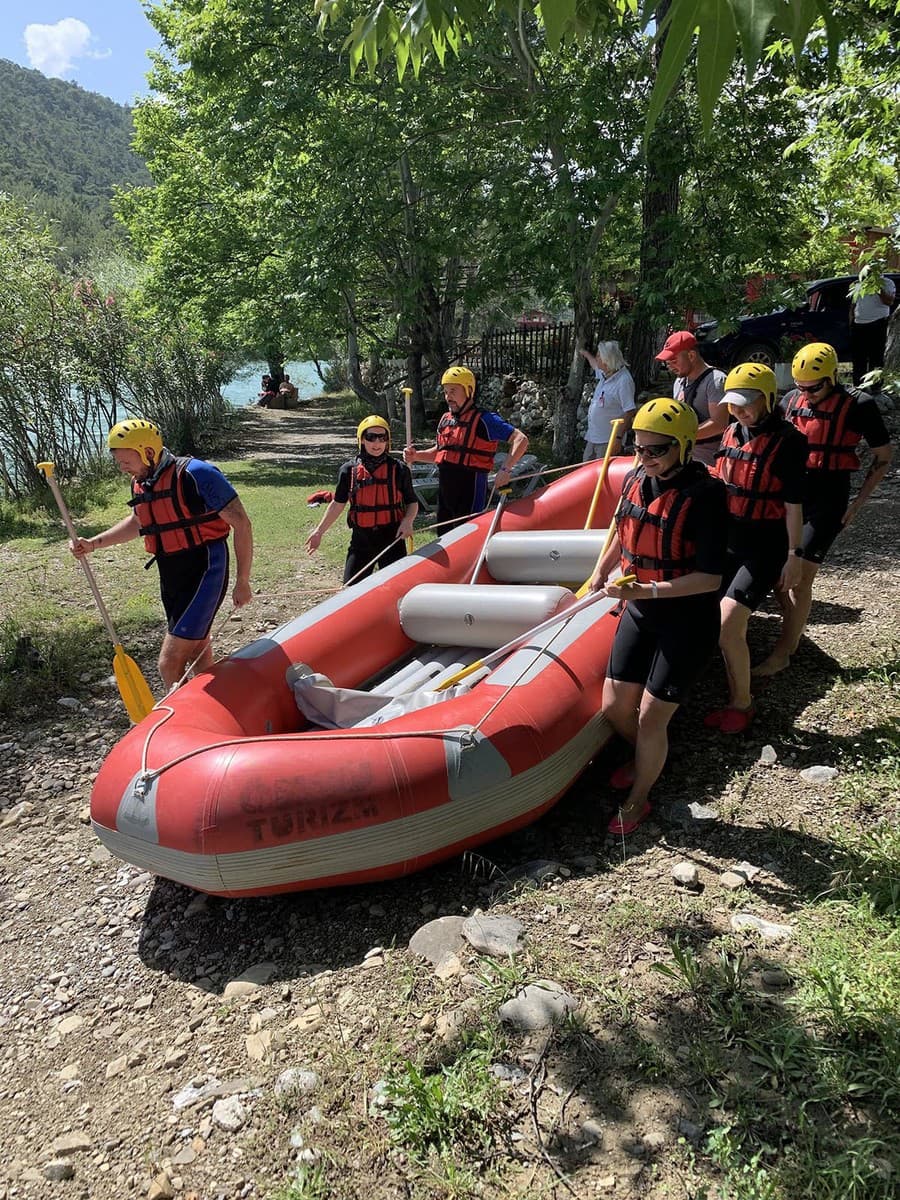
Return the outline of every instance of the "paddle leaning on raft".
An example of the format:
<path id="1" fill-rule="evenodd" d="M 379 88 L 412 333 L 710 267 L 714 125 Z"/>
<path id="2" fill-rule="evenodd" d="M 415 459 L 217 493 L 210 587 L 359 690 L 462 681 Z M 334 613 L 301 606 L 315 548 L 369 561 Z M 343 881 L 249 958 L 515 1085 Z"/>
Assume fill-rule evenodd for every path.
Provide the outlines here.
<path id="1" fill-rule="evenodd" d="M 599 711 L 605 667 L 618 620 L 614 601 L 599 596 L 579 602 L 574 590 L 592 574 L 629 464 L 625 458 L 586 464 L 541 491 L 506 505 L 499 521 L 485 513 L 236 652 L 165 699 L 113 749 L 101 768 L 90 801 L 94 830 L 114 855 L 150 871 L 214 895 L 256 895 L 385 879 L 411 873 L 532 822 L 566 791 L 612 733 Z M 512 640 L 515 648 L 495 664 L 491 653 Z M 581 528 L 591 506 L 599 529 Z M 469 582 L 487 542 L 476 584 Z"/>

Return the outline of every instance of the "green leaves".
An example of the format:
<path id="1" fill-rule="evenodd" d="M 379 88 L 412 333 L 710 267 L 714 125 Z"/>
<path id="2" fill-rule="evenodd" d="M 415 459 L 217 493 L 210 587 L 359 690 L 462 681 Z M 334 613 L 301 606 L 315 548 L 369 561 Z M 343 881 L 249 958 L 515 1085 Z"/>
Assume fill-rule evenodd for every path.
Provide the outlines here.
<path id="1" fill-rule="evenodd" d="M 771 32 L 776 28 L 789 36 L 798 59 L 815 29 L 825 22 L 829 62 L 833 66 L 845 34 L 829 0 L 671 0 L 647 0 L 644 6 L 645 26 L 663 46 L 646 122 L 645 140 L 694 57 L 696 61 L 697 89 L 704 128 L 708 131 L 721 92 L 737 54 L 742 61 L 749 81 L 752 77 Z M 351 51 L 351 71 L 364 59 L 372 71 L 380 55 L 394 55 L 401 79 L 410 61 L 417 75 L 425 54 L 432 49 L 442 66 L 449 47 L 457 54 L 463 40 L 478 40 L 487 45 L 497 38 L 498 15 L 518 22 L 539 15 L 550 51 L 558 54 L 567 37 L 586 34 L 608 41 L 626 13 L 635 12 L 635 0 L 564 0 L 490 0 L 480 5 L 470 0 L 413 0 L 401 20 L 385 0 L 378 0 L 357 17 L 346 45 Z M 315 0 L 321 28 L 337 20 L 345 10 L 344 0 Z"/>

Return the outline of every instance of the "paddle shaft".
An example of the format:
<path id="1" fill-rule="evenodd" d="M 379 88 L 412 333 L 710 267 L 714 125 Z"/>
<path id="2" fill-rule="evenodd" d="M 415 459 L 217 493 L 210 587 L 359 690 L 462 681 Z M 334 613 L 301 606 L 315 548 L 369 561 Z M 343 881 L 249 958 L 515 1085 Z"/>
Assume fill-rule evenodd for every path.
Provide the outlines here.
<path id="1" fill-rule="evenodd" d="M 411 400 L 413 389 L 407 386 L 401 389 L 404 396 L 405 408 L 405 423 L 406 445 L 412 445 L 412 429 L 411 406 Z M 414 540 L 411 536 L 406 539 L 406 545 L 407 553 L 412 553 L 414 546 Z"/>
<path id="2" fill-rule="evenodd" d="M 618 435 L 618 429 L 625 422 L 620 418 L 612 421 L 610 429 L 610 434 L 600 471 L 594 491 L 585 525 L 585 530 L 591 529 L 602 490 L 606 480 L 612 455 L 612 450 Z"/>
<path id="3" fill-rule="evenodd" d="M 53 470 L 53 464 L 42 463 L 38 465 L 50 488 L 70 538 L 76 542 L 80 539 L 57 483 Z M 78 560 L 84 572 L 107 632 L 114 646 L 120 645 L 117 633 L 101 596 L 91 568 L 85 556 L 79 556 Z"/>
<path id="4" fill-rule="evenodd" d="M 501 491 L 497 506 L 495 510 L 486 536 L 483 543 L 475 566 L 469 581 L 470 585 L 476 583 L 487 554 L 488 544 L 495 531 L 500 519 L 508 495 L 508 491 Z"/>

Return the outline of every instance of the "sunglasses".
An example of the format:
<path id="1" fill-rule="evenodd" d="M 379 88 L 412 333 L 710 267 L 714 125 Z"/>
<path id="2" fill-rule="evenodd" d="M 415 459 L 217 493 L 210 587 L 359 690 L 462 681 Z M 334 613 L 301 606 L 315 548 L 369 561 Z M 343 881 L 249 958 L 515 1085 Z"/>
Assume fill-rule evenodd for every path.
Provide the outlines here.
<path id="1" fill-rule="evenodd" d="M 818 383 L 810 385 L 796 384 L 796 389 L 805 394 L 814 394 L 822 390 L 826 385 L 826 381 L 824 380 Z"/>
<path id="2" fill-rule="evenodd" d="M 661 458 L 673 447 L 678 444 L 671 440 L 670 442 L 647 445 L 642 446 L 635 444 L 634 451 L 638 457 Z"/>
<path id="3" fill-rule="evenodd" d="M 365 432 L 363 436 L 363 440 L 368 441 L 388 441 L 388 434 L 384 433 Z"/>

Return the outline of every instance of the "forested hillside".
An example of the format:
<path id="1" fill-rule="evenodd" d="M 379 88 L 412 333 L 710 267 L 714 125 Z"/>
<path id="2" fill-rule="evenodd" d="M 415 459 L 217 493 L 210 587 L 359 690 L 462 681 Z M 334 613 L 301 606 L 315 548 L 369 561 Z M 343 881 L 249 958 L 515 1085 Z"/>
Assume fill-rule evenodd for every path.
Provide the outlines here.
<path id="1" fill-rule="evenodd" d="M 115 186 L 149 182 L 142 160 L 130 150 L 132 131 L 132 110 L 97 94 L 87 92 L 72 83 L 50 78 L 0 59 L 0 188 L 53 220 L 54 236 L 61 246 L 62 259 L 80 261 L 94 251 L 122 241 L 124 235 L 111 214 L 110 199 Z"/>

